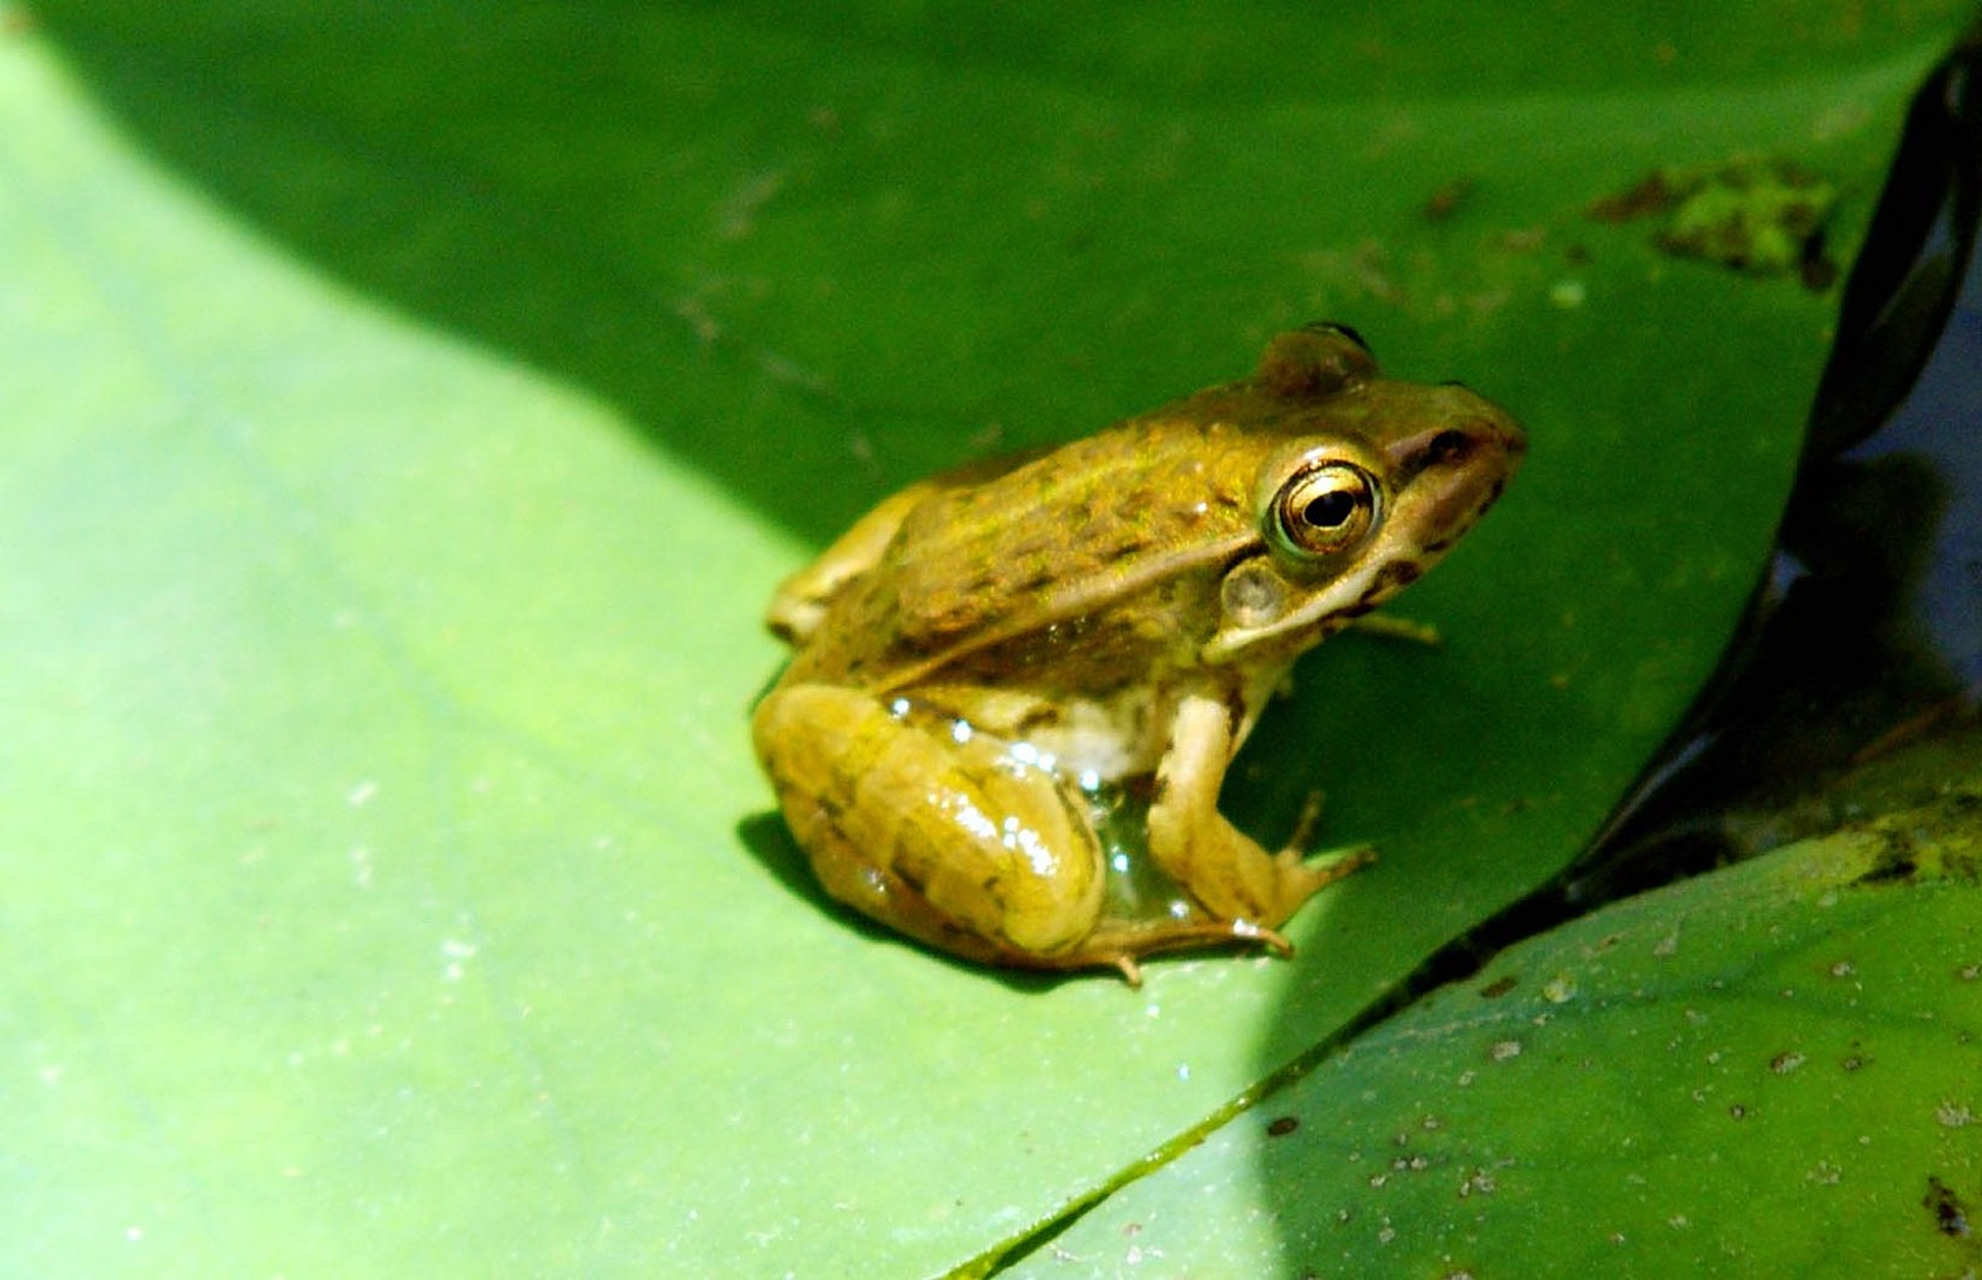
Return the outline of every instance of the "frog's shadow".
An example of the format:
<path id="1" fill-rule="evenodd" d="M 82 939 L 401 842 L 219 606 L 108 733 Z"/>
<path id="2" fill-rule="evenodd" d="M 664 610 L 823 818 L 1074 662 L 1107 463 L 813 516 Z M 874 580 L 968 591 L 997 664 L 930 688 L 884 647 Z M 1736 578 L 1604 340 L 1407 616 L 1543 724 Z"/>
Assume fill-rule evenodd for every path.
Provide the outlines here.
<path id="1" fill-rule="evenodd" d="M 1070 981 L 1094 979 L 1121 981 L 1102 969 L 1064 972 L 998 968 L 969 962 L 917 943 L 853 910 L 827 894 L 813 875 L 808 862 L 777 810 L 770 810 L 745 816 L 735 826 L 739 843 L 790 894 L 826 916 L 834 926 L 848 928 L 875 944 L 910 948 L 921 959 L 940 964 L 973 977 L 993 981 L 1019 992 L 1043 992 Z"/>

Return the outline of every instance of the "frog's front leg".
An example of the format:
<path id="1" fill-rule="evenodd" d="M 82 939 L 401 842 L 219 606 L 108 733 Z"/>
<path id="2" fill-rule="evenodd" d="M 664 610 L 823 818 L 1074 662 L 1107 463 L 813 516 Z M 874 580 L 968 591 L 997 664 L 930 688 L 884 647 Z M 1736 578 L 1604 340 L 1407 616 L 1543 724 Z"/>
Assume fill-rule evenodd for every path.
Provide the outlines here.
<path id="1" fill-rule="evenodd" d="M 1309 863 L 1298 843 L 1271 854 L 1229 822 L 1217 809 L 1218 796 L 1235 747 L 1231 712 L 1221 699 L 1191 694 L 1182 700 L 1174 721 L 1172 741 L 1158 772 L 1158 790 L 1148 818 L 1149 853 L 1212 915 L 1258 928 L 1261 938 L 1282 953 L 1292 949 L 1276 931 L 1314 892 L 1370 861 L 1371 855 L 1363 850 L 1325 862 Z"/>
<path id="2" fill-rule="evenodd" d="M 947 716 L 832 685 L 803 683 L 775 690 L 761 703 L 752 722 L 756 751 L 776 788 L 784 816 L 830 894 L 867 915 L 937 948 L 975 960 L 1047 968 L 1124 964 L 1124 956 L 1097 951 L 1090 941 L 1102 909 L 1105 872 L 1102 851 L 1081 797 L 1051 772 L 1014 757 L 1006 745 Z"/>

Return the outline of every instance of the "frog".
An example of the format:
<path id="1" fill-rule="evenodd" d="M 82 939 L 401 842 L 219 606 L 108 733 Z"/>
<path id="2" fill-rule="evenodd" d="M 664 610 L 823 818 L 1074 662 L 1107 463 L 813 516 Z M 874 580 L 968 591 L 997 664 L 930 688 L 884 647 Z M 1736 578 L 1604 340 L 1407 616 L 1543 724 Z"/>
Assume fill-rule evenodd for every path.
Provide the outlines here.
<path id="1" fill-rule="evenodd" d="M 1243 948 L 1292 955 L 1283 925 L 1318 891 L 1372 860 L 1367 847 L 1315 858 L 1305 850 L 1313 805 L 1288 843 L 1270 851 L 1221 813 L 1218 799 L 1235 756 L 1303 653 L 1381 606 L 1443 557 L 1500 497 L 1526 452 L 1524 429 L 1504 410 L 1460 383 L 1424 384 L 1383 377 L 1367 343 L 1346 325 L 1318 322 L 1271 337 L 1250 377 L 1208 387 L 1069 443 L 939 473 L 888 496 L 775 591 L 766 622 L 792 653 L 751 714 L 752 743 L 787 825 L 828 895 L 925 946 L 979 965 L 1046 971 L 1111 969 L 1138 986 L 1143 958 L 1170 951 Z M 1129 796 L 1144 858 L 1168 891 L 1151 896 L 1119 893 L 1125 843 L 1102 830 Z"/>

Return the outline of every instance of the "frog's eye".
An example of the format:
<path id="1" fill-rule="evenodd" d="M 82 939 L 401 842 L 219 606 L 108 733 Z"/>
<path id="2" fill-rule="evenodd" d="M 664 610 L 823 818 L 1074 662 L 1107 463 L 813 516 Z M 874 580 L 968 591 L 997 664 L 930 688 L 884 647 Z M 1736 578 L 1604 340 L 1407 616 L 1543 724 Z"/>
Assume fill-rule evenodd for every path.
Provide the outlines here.
<path id="1" fill-rule="evenodd" d="M 1302 558 L 1328 557 L 1349 549 L 1365 538 L 1378 520 L 1380 503 L 1379 489 L 1373 477 L 1359 465 L 1341 461 L 1315 460 L 1295 472 L 1275 493 L 1269 515 L 1272 534 L 1283 549 Z"/>

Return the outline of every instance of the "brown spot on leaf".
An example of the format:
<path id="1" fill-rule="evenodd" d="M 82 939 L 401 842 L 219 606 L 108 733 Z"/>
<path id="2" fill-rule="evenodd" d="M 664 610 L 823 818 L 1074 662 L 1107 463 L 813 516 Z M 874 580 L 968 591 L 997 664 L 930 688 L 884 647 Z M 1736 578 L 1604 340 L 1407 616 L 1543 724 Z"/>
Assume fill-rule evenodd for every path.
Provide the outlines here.
<path id="1" fill-rule="evenodd" d="M 1928 1190 L 1922 1202 L 1934 1219 L 1936 1229 L 1942 1234 L 1954 1238 L 1966 1238 L 1972 1234 L 1965 1207 L 1955 1192 L 1937 1177 L 1929 1175 Z"/>
<path id="2" fill-rule="evenodd" d="M 1595 220 L 1616 223 L 1665 210 L 1673 204 L 1674 195 L 1663 174 L 1654 172 L 1626 190 L 1593 200 L 1587 208 L 1587 216 Z"/>
<path id="3" fill-rule="evenodd" d="M 1424 219 L 1429 222 L 1439 222 L 1450 218 L 1466 201 L 1478 184 L 1472 176 L 1461 176 L 1442 185 L 1427 198 L 1423 210 Z"/>

